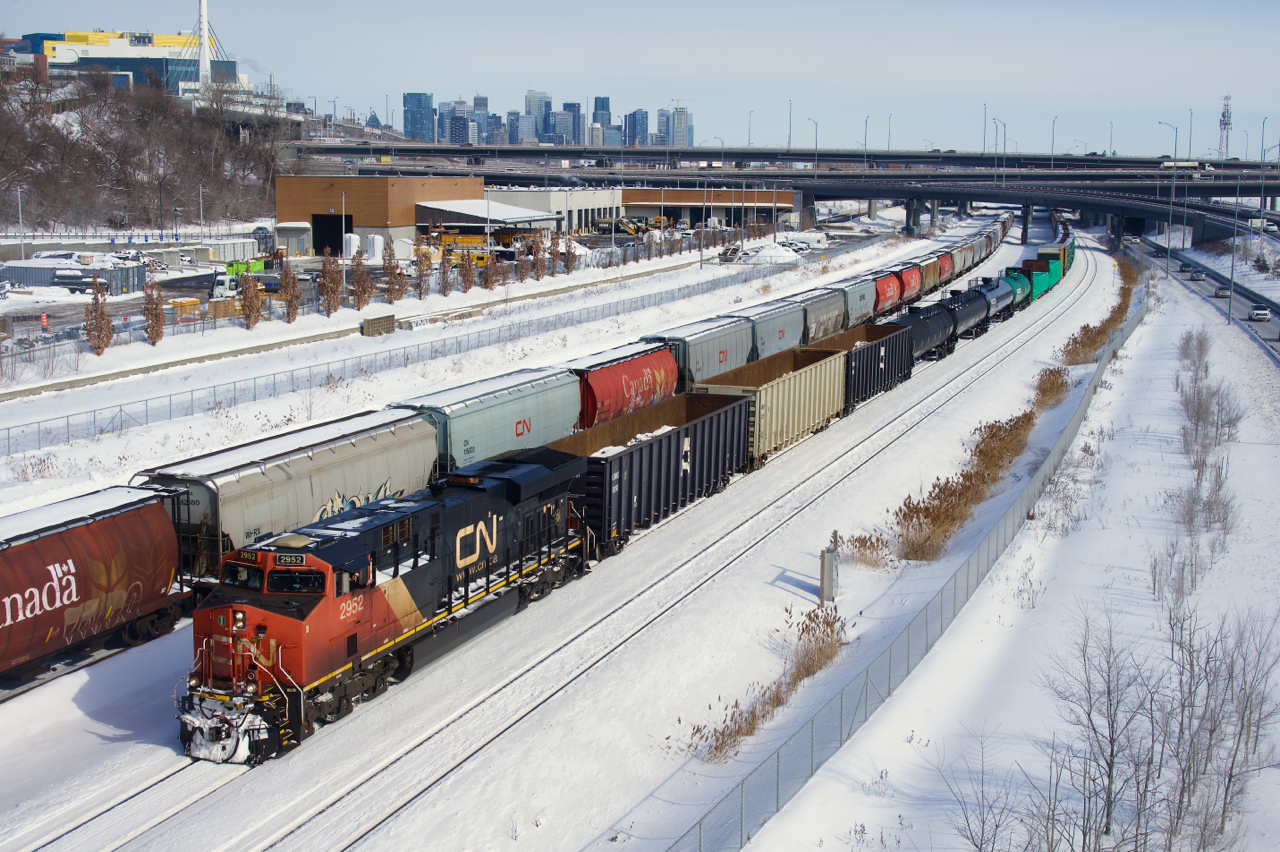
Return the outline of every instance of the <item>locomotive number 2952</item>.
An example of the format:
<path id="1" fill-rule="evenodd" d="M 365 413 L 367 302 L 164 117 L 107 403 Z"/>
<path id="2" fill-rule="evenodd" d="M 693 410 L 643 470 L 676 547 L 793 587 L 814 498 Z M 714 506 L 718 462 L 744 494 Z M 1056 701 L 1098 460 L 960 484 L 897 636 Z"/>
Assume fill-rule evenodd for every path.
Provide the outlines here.
<path id="1" fill-rule="evenodd" d="M 340 618 L 345 619 L 358 612 L 362 611 L 364 607 L 364 597 L 355 597 L 340 604 Z"/>

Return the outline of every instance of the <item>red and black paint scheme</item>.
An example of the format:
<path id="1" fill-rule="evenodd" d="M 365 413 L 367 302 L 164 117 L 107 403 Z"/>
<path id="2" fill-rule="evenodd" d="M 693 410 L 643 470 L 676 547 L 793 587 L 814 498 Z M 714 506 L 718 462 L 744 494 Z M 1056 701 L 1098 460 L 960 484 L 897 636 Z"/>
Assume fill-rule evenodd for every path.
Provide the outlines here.
<path id="1" fill-rule="evenodd" d="M 316 722 L 333 722 L 350 713 L 353 703 L 384 692 L 390 679 L 403 680 L 418 662 L 441 654 L 584 572 L 583 548 L 568 495 L 570 482 L 587 470 L 584 458 L 541 447 L 460 468 L 428 489 L 407 496 L 376 501 L 283 535 L 272 535 L 224 556 L 220 583 L 194 613 L 194 660 L 185 695 L 178 697 L 181 740 L 188 755 L 213 761 L 254 764 L 280 752 L 291 750 L 314 731 Z"/>

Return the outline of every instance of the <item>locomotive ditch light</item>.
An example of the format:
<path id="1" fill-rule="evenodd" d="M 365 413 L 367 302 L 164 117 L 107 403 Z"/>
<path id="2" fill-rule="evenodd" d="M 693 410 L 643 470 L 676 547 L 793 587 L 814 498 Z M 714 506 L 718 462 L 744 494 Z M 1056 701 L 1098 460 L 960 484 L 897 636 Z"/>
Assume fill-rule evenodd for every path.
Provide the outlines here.
<path id="1" fill-rule="evenodd" d="M 189 689 L 198 689 L 201 685 L 202 681 L 200 675 L 195 673 L 190 673 L 187 679 L 187 684 Z"/>
<path id="2" fill-rule="evenodd" d="M 256 694 L 257 690 L 257 683 L 253 681 L 248 681 L 245 685 L 244 690 L 246 694 L 251 695 Z"/>
<path id="3" fill-rule="evenodd" d="M 233 629 L 243 631 L 246 627 L 246 617 L 244 611 L 233 611 Z"/>

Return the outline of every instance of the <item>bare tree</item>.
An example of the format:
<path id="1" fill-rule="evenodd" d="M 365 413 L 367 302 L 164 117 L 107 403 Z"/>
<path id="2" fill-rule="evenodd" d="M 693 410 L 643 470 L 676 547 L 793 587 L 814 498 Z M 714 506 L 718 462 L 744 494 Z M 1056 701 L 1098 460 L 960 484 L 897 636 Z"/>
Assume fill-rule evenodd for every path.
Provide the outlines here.
<path id="1" fill-rule="evenodd" d="M 352 297 L 354 305 L 357 310 L 363 310 L 372 300 L 374 293 L 374 287 L 364 262 L 365 254 L 362 249 L 356 252 L 353 258 L 351 278 L 352 282 Z"/>
<path id="2" fill-rule="evenodd" d="M 541 281 L 546 273 L 546 252 L 540 237 L 535 237 L 533 241 L 532 273 L 535 281 Z"/>
<path id="3" fill-rule="evenodd" d="M 452 290 L 453 284 L 451 272 L 452 266 L 450 259 L 446 253 L 442 252 L 439 264 L 438 279 L 438 288 L 441 295 L 447 297 Z"/>
<path id="4" fill-rule="evenodd" d="M 550 240 L 549 263 L 549 272 L 551 277 L 556 277 L 561 254 L 560 242 L 561 244 L 561 236 L 559 232 L 552 232 Z"/>
<path id="5" fill-rule="evenodd" d="M 90 305 L 86 306 L 86 337 L 90 347 L 96 355 L 101 356 L 113 341 L 114 333 L 111 322 L 105 307 L 105 294 L 95 271 L 91 284 L 93 299 Z"/>
<path id="6" fill-rule="evenodd" d="M 425 299 L 429 291 L 431 263 L 429 250 L 426 246 L 423 235 L 417 234 L 413 248 L 414 268 L 415 272 L 414 283 L 415 294 L 419 300 Z"/>
<path id="7" fill-rule="evenodd" d="M 263 310 L 263 297 L 259 282 L 252 276 L 244 273 L 240 278 L 241 308 L 242 316 L 247 330 L 252 330 L 262 318 Z"/>
<path id="8" fill-rule="evenodd" d="M 564 261 L 566 274 L 572 274 L 576 268 L 578 257 L 574 243 L 570 241 L 566 244 L 566 248 L 564 256 Z"/>
<path id="9" fill-rule="evenodd" d="M 148 276 L 144 286 L 144 300 L 143 313 L 146 323 L 146 335 L 150 343 L 154 346 L 163 338 L 165 331 L 165 316 L 163 306 L 163 298 L 160 286 L 153 276 Z"/>
<path id="10" fill-rule="evenodd" d="M 326 317 L 330 317 L 340 308 L 344 283 L 338 259 L 331 256 L 330 248 L 325 247 L 321 273 L 317 288 L 321 306 Z"/>
<path id="11" fill-rule="evenodd" d="M 994 764 L 998 749 L 986 731 L 970 732 L 974 740 L 973 748 L 962 755 L 958 762 L 945 763 L 945 754 L 940 754 L 932 764 L 955 803 L 955 809 L 946 816 L 947 823 L 962 840 L 976 852 L 1005 852 L 1009 847 L 1017 825 L 1017 809 L 1020 791 L 1012 770 L 998 770 Z"/>
<path id="12" fill-rule="evenodd" d="M 530 262 L 528 253 L 525 247 L 521 246 L 518 250 L 515 266 L 515 276 L 518 282 L 523 283 L 530 277 Z"/>
<path id="13" fill-rule="evenodd" d="M 406 295 L 408 288 L 407 279 L 395 255 L 394 243 L 388 241 L 383 251 L 382 266 L 386 282 L 385 296 L 389 304 L 394 304 Z"/>
<path id="14" fill-rule="evenodd" d="M 293 271 L 289 261 L 286 257 L 281 273 L 278 293 L 285 306 L 285 316 L 287 323 L 291 324 L 296 321 L 299 310 L 299 304 L 301 295 L 297 276 Z"/>

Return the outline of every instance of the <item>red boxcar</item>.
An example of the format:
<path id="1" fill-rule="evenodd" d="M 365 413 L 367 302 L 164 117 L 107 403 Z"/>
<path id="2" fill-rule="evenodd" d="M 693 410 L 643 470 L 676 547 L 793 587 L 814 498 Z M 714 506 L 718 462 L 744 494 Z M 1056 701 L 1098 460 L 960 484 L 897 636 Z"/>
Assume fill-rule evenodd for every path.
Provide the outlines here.
<path id="1" fill-rule="evenodd" d="M 0 627 L 0 672 L 22 667 L 62 648 L 95 639 L 102 641 L 124 627 L 124 641 L 136 643 L 172 629 L 183 594 L 171 593 L 179 558 L 172 504 L 179 492 L 172 489 L 115 487 L 0 519 L 0 595 L 4 598 Z"/>
<path id="2" fill-rule="evenodd" d="M 902 287 L 899 301 L 903 303 L 913 301 L 919 297 L 922 284 L 922 276 L 920 268 L 914 264 L 896 268 Z"/>
<path id="3" fill-rule="evenodd" d="M 902 284 L 897 274 L 890 273 L 876 279 L 876 292 L 875 313 L 880 314 L 897 306 L 901 301 Z"/>
<path id="4" fill-rule="evenodd" d="M 939 283 L 940 285 L 951 280 L 953 273 L 953 264 L 952 259 L 949 253 L 943 253 L 938 256 L 939 262 Z"/>
<path id="5" fill-rule="evenodd" d="M 569 362 L 563 366 L 578 375 L 581 382 L 581 408 L 577 429 L 584 429 L 609 421 L 670 398 L 674 395 L 678 374 L 677 364 L 671 351 L 665 344 L 635 343 L 609 350 Z"/>

